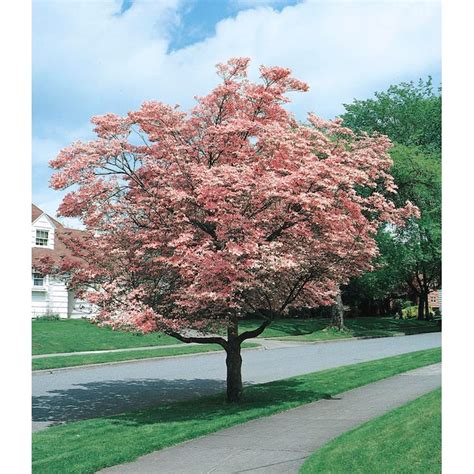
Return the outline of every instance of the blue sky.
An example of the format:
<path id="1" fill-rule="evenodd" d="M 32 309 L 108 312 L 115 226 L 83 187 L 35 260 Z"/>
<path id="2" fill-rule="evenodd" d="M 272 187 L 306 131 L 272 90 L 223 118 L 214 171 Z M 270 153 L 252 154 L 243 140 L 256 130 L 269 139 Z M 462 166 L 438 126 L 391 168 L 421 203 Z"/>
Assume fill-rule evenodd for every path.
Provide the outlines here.
<path id="1" fill-rule="evenodd" d="M 63 194 L 48 188 L 50 172 L 47 162 L 71 141 L 92 139 L 89 117 L 110 112 L 121 114 L 138 107 L 143 100 L 156 99 L 188 109 L 193 105 L 193 96 L 207 93 L 217 82 L 213 66 L 233 56 L 249 56 L 252 60 L 250 77 L 257 79 L 257 68 L 261 64 L 291 67 L 295 76 L 309 84 L 310 92 L 296 96 L 289 107 L 300 120 L 310 111 L 329 118 L 343 112 L 342 104 L 357 98 L 366 98 L 392 84 L 430 75 L 439 83 L 441 72 L 440 4 L 436 2 L 397 1 L 247 0 L 57 0 L 33 0 L 33 201 L 46 211 L 54 215 Z"/>

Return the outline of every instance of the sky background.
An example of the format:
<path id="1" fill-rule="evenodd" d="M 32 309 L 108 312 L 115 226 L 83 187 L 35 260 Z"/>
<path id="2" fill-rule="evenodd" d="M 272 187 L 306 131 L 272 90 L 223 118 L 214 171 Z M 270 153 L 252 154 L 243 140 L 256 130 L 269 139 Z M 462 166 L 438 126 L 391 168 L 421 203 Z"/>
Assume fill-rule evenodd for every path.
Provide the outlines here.
<path id="1" fill-rule="evenodd" d="M 144 100 L 158 100 L 190 109 L 196 95 L 205 95 L 218 83 L 214 65 L 235 56 L 251 57 L 250 79 L 257 79 L 259 64 L 290 67 L 295 77 L 309 84 L 309 92 L 292 96 L 293 102 L 287 106 L 302 121 L 310 111 L 328 119 L 344 112 L 343 103 L 371 97 L 375 91 L 384 90 L 392 84 L 432 76 L 436 85 L 441 81 L 441 9 L 439 1 L 396 1 L 246 0 L 33 0 L 33 72 L 32 93 L 33 105 L 32 130 L 33 202 L 53 217 L 64 193 L 49 189 L 48 183 L 51 172 L 47 164 L 63 147 L 76 140 L 93 139 L 90 117 L 110 112 L 124 114 L 139 107 Z"/>

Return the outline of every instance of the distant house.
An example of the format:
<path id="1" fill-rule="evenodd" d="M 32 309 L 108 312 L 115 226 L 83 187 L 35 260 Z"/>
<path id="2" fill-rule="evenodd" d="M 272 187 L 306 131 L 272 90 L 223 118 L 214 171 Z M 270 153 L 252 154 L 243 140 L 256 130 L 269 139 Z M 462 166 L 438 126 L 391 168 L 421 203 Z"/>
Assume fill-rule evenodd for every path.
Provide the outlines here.
<path id="1" fill-rule="evenodd" d="M 35 266 L 42 257 L 49 256 L 54 262 L 71 255 L 61 238 L 61 235 L 81 235 L 83 231 L 65 228 L 61 223 L 45 213 L 33 204 L 32 209 L 32 318 L 49 315 L 56 315 L 62 318 L 72 318 L 89 317 L 93 315 L 94 309 L 88 302 L 76 298 L 73 290 L 68 287 L 68 278 L 64 276 L 43 275 Z"/>
<path id="2" fill-rule="evenodd" d="M 440 309 L 441 311 L 442 303 L 442 291 L 443 290 L 439 289 L 431 292 L 428 296 L 428 301 L 430 308 L 435 309 Z"/>

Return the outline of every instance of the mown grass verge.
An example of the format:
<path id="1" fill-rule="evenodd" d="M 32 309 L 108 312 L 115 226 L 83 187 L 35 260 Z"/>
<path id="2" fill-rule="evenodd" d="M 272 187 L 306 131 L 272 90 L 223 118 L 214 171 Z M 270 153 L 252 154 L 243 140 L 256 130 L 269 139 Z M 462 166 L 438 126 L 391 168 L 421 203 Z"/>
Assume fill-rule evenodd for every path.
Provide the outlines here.
<path id="1" fill-rule="evenodd" d="M 151 349 L 132 351 L 108 353 L 49 357 L 33 359 L 32 364 L 33 371 L 38 370 L 72 367 L 90 364 L 100 364 L 114 362 L 127 361 L 189 354 L 202 353 L 214 351 L 223 351 L 222 347 L 215 344 L 202 344 L 194 346 L 182 345 L 182 347 Z M 248 348 L 259 347 L 259 345 L 254 343 L 244 343 L 241 347 Z"/>
<path id="2" fill-rule="evenodd" d="M 435 474 L 441 472 L 441 390 L 438 389 L 382 416 L 368 422 L 359 427 L 340 436 L 327 444 L 308 458 L 300 471 L 300 474 L 324 473 L 329 474 L 364 473 L 383 474 L 399 473 L 416 474 Z"/>
<path id="3" fill-rule="evenodd" d="M 134 460 L 141 455 L 257 418 L 273 414 L 324 398 L 413 369 L 439 362 L 441 358 L 441 350 L 437 348 L 322 371 L 264 384 L 246 387 L 244 398 L 240 403 L 229 405 L 222 394 L 197 398 L 189 401 L 162 404 L 154 408 L 107 417 L 85 420 L 48 428 L 33 435 L 33 473 L 92 473 L 102 468 Z"/>
<path id="4" fill-rule="evenodd" d="M 346 319 L 344 324 L 348 330 L 342 331 L 327 328 L 331 320 L 325 318 L 301 320 L 287 319 L 275 320 L 259 337 L 289 340 L 312 341 L 318 341 L 364 337 L 378 337 L 404 335 L 409 335 L 432 332 L 440 332 L 440 327 L 436 321 L 419 321 L 415 319 L 396 319 L 392 317 L 362 317 L 351 319 Z M 253 329 L 260 325 L 261 321 L 245 320 L 239 323 L 240 332 Z"/>
<path id="5" fill-rule="evenodd" d="M 73 352 L 142 347 L 181 344 L 178 340 L 162 333 L 138 334 L 98 327 L 87 320 L 34 320 L 32 324 L 32 338 L 33 342 L 32 351 L 34 355 Z M 390 317 L 366 318 L 346 319 L 347 331 L 326 330 L 329 323 L 329 319 L 310 319 L 306 320 L 290 319 L 276 320 L 262 333 L 261 337 L 301 340 L 306 341 L 328 340 L 355 337 L 388 336 L 439 331 L 438 322 L 418 321 L 413 319 L 407 320 L 397 320 Z M 262 321 L 242 320 L 239 324 L 240 332 L 256 328 L 260 325 Z"/>
<path id="6" fill-rule="evenodd" d="M 180 344 L 179 340 L 161 333 L 142 334 L 120 331 L 98 326 L 85 319 L 63 320 L 39 320 L 32 320 L 32 351 L 33 355 L 45 354 L 115 349 L 165 345 Z"/>

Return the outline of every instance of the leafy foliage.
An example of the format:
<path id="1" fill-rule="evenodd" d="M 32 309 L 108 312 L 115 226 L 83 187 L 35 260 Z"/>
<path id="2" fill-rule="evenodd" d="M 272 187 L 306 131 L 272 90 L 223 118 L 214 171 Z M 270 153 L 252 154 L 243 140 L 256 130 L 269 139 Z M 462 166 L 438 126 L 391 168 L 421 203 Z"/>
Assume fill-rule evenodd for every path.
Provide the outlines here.
<path id="1" fill-rule="evenodd" d="M 364 100 L 355 100 L 350 104 L 344 104 L 346 111 L 342 116 L 345 125 L 358 132 L 363 131 L 370 133 L 377 132 L 385 134 L 394 142 L 408 146 L 420 146 L 431 151 L 441 151 L 441 95 L 433 90 L 432 80 L 429 76 L 426 81 L 419 79 L 418 83 L 408 82 L 390 86 L 387 91 L 374 93 L 375 98 Z"/>
<path id="2" fill-rule="evenodd" d="M 408 201 L 397 208 L 390 197 L 395 189 L 389 170 L 392 163 L 387 151 L 391 145 L 387 137 L 359 135 L 341 125 L 341 120 L 327 121 L 310 114 L 307 124 L 300 124 L 284 108 L 288 93 L 307 91 L 307 85 L 292 77 L 288 68 L 260 67 L 261 83 L 252 83 L 246 78 L 249 59 L 236 58 L 216 67 L 222 81 L 209 95 L 197 99 L 197 106 L 188 114 L 158 102 L 145 102 L 139 110 L 122 117 L 111 114 L 93 118 L 97 139 L 88 143 L 77 142 L 62 150 L 51 166 L 57 170 L 50 184 L 57 189 L 76 187 L 61 202 L 61 215 L 81 218 L 88 228 L 89 239 L 69 243 L 87 264 L 82 268 L 63 262 L 64 269 L 73 272 L 73 284 L 93 284 L 97 289 L 90 299 L 101 308 L 101 321 L 112 326 L 149 332 L 159 330 L 174 334 L 185 329 L 209 330 L 230 324 L 248 312 L 286 312 L 290 306 L 315 306 L 331 303 L 340 284 L 370 268 L 377 251 L 375 236 L 381 224 L 403 225 L 406 219 L 417 214 L 417 209 Z"/>
<path id="3" fill-rule="evenodd" d="M 345 293 L 359 305 L 361 300 L 382 300 L 388 297 L 402 297 L 409 292 L 420 299 L 420 317 L 426 310 L 428 293 L 441 285 L 441 95 L 435 95 L 430 77 L 425 83 L 421 78 L 416 86 L 413 82 L 392 86 L 385 92 L 375 93 L 375 99 L 355 100 L 353 104 L 345 105 L 347 111 L 343 116 L 346 125 L 358 131 L 377 132 L 386 134 L 397 144 L 389 151 L 394 163 L 391 172 L 399 191 L 394 200 L 397 204 L 409 200 L 419 208 L 421 215 L 419 219 L 411 219 L 404 228 L 385 226 L 379 230 L 377 241 L 380 252 L 376 265 L 377 270 L 352 281 Z M 357 298 L 356 294 L 363 294 L 364 298 Z"/>

